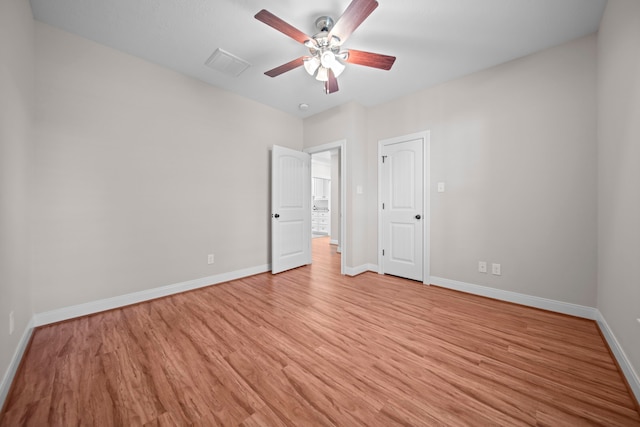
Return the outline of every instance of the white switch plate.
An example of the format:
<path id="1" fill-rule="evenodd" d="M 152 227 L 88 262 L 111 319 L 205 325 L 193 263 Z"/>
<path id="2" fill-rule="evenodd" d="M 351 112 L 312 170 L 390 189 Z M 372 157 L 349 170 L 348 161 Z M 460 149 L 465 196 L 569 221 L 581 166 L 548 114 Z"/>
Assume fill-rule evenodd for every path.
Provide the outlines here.
<path id="1" fill-rule="evenodd" d="M 478 271 L 482 273 L 487 273 L 487 263 L 482 261 L 481 260 L 478 264 Z"/>
<path id="2" fill-rule="evenodd" d="M 444 192 L 445 190 L 445 183 L 443 182 L 438 182 L 437 187 L 437 191 L 440 192 Z"/>
<path id="3" fill-rule="evenodd" d="M 356 193 L 359 194 L 363 194 L 363 189 L 362 185 L 357 185 L 356 188 Z"/>
<path id="4" fill-rule="evenodd" d="M 209 254 L 208 257 L 207 263 L 209 264 L 213 264 L 214 262 L 214 254 Z"/>
<path id="5" fill-rule="evenodd" d="M 495 275 L 501 275 L 501 265 L 496 263 L 493 263 L 492 266 L 492 274 Z"/>

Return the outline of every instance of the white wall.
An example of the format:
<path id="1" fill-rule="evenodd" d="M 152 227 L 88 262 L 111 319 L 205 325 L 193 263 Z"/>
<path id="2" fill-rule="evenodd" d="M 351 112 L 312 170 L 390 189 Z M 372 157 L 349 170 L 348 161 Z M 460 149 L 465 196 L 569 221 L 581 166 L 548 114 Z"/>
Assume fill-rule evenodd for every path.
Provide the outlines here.
<path id="1" fill-rule="evenodd" d="M 601 25 L 598 38 L 598 209 L 598 307 L 636 371 L 636 382 L 640 371 L 640 324 L 636 321 L 640 316 L 640 76 L 640 3 L 636 0 L 609 0 Z"/>
<path id="2" fill-rule="evenodd" d="M 36 313 L 270 263 L 269 148 L 275 144 L 302 150 L 302 120 L 155 65 L 40 23 L 36 23 L 37 95 L 33 253 L 33 294 Z M 215 265 L 206 265 L 208 253 L 215 253 Z"/>
<path id="3" fill-rule="evenodd" d="M 0 4 L 0 227 L 0 381 L 5 375 L 33 313 L 29 284 L 29 218 L 30 212 L 29 197 L 30 175 L 32 156 L 33 94 L 34 86 L 34 50 L 33 21 L 29 2 L 25 0 L 2 0 Z M 9 335 L 9 314 L 12 310 L 15 315 L 15 331 Z M 5 389 L 0 389 L 0 407 L 3 401 Z"/>
<path id="4" fill-rule="evenodd" d="M 592 35 L 416 93 L 368 110 L 367 121 L 367 166 L 369 173 L 368 187 L 374 187 L 377 180 L 377 140 L 431 130 L 431 275 L 591 307 L 596 307 L 596 38 Z M 375 240 L 377 233 L 375 191 L 370 191 L 368 202 L 368 234 Z M 502 277 L 477 272 L 478 261 L 502 264 Z M 446 193 L 436 193 L 435 185 L 441 181 L 446 182 Z M 374 243 L 366 255 L 372 263 L 377 258 Z"/>

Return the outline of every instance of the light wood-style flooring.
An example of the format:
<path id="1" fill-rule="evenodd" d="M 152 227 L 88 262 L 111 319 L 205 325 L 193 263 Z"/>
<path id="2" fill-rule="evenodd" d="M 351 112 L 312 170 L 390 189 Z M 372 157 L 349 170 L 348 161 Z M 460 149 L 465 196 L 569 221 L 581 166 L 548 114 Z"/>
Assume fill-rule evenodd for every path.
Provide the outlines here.
<path id="1" fill-rule="evenodd" d="M 0 417 L 1 426 L 112 426 L 237 425 L 248 426 L 384 426 L 591 425 L 624 426 L 640 425 L 640 414 L 594 322 L 469 295 L 388 276 L 366 273 L 352 278 L 339 275 L 339 257 L 326 238 L 313 239 L 314 264 L 278 275 L 263 274 L 36 329 Z"/>

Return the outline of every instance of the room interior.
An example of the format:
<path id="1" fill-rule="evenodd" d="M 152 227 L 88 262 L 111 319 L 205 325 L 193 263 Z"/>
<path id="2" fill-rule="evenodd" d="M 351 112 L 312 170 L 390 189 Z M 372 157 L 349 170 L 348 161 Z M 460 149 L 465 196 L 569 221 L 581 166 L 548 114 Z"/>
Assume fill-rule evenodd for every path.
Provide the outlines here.
<path id="1" fill-rule="evenodd" d="M 268 46 L 253 61 L 251 76 L 261 76 L 248 84 L 211 73 L 201 78 L 136 55 L 135 50 L 157 46 L 134 41 L 127 52 L 34 18 L 55 11 L 55 2 L 13 0 L 0 3 L 0 402 L 3 403 L 34 328 L 121 306 L 270 271 L 269 150 L 274 144 L 302 151 L 345 140 L 345 277 L 378 271 L 377 224 L 378 141 L 427 130 L 430 134 L 430 276 L 424 281 L 436 286 L 596 320 L 636 400 L 640 400 L 640 4 L 633 0 L 589 1 L 590 8 L 601 9 L 596 28 L 565 41 L 524 50 L 491 64 L 466 64 L 446 75 L 425 75 L 425 82 L 401 76 L 395 87 L 388 72 L 349 65 L 340 81 L 340 92 L 322 94 L 321 84 L 299 69 L 273 79 L 261 73 L 300 54 L 300 46 L 252 17 L 261 7 L 250 1 L 236 7 L 268 39 Z M 356 48 L 397 55 L 398 70 L 404 72 L 402 50 L 364 26 L 348 42 Z M 445 46 L 409 44 L 405 47 L 446 63 Z M 127 30 L 118 26 L 127 20 L 116 13 L 105 15 L 121 32 L 96 28 L 117 45 Z M 501 263 L 502 275 L 478 272 L 478 261 Z M 386 1 L 370 17 L 384 27 Z M 173 30 L 170 19 L 157 22 L 165 36 Z M 290 22 L 299 25 L 309 17 L 292 12 Z M 435 183 L 446 182 L 446 192 L 438 192 Z M 494 19 L 509 20 L 509 9 Z M 159 41 L 180 50 L 168 37 Z M 207 254 L 215 254 L 215 263 L 207 264 Z M 338 15 L 347 4 L 334 6 Z"/>

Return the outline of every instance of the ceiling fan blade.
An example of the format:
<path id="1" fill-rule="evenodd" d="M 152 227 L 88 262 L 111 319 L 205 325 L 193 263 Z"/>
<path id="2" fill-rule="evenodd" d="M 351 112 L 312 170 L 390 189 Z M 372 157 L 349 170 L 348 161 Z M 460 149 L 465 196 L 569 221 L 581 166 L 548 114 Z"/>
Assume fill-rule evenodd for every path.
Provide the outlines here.
<path id="1" fill-rule="evenodd" d="M 286 72 L 296 68 L 303 65 L 303 61 L 304 57 L 299 57 L 289 62 L 275 68 L 264 73 L 266 75 L 271 77 L 275 77 Z"/>
<path id="2" fill-rule="evenodd" d="M 333 69 L 328 69 L 328 79 L 325 83 L 325 91 L 328 95 L 329 94 L 339 91 L 337 79 L 334 74 L 332 70 Z"/>
<path id="3" fill-rule="evenodd" d="M 348 56 L 345 62 L 381 69 L 386 70 L 390 70 L 397 57 L 356 50 L 350 49 L 348 51 Z"/>
<path id="4" fill-rule="evenodd" d="M 357 27 L 361 25 L 364 20 L 378 7 L 378 2 L 375 0 L 353 0 L 349 5 L 342 15 L 337 21 L 330 33 L 330 37 L 334 35 L 340 38 L 342 44 L 354 32 Z"/>
<path id="5" fill-rule="evenodd" d="M 268 11 L 264 9 L 255 15 L 256 19 L 268 25 L 293 39 L 301 43 L 311 39 L 312 38 Z"/>

